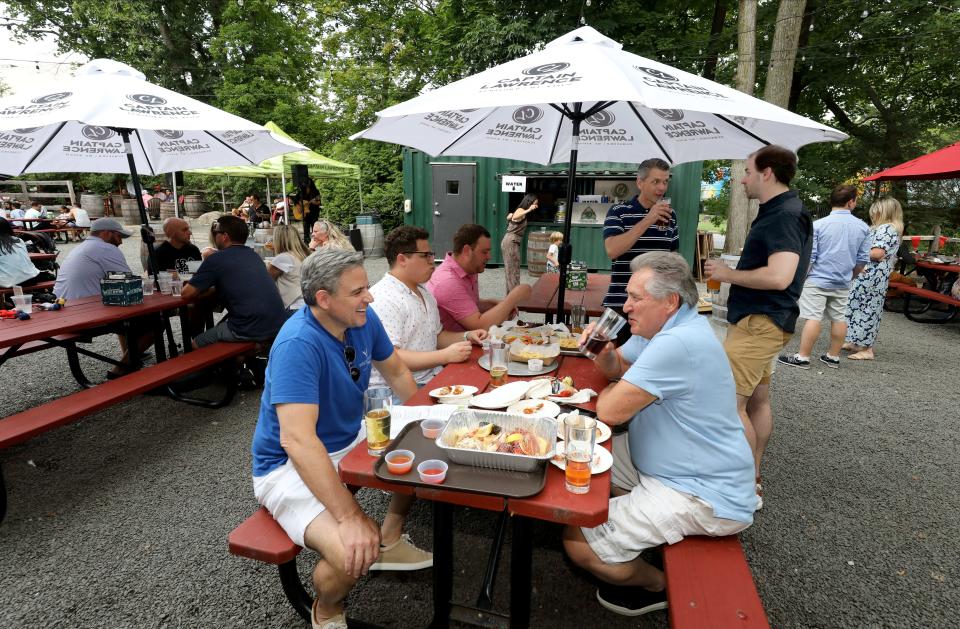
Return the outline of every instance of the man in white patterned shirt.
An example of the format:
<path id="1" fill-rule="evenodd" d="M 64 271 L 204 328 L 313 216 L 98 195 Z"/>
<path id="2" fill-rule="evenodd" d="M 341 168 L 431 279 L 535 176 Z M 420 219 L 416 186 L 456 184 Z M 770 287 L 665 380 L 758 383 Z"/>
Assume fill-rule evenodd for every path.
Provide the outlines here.
<path id="1" fill-rule="evenodd" d="M 464 361 L 471 355 L 471 343 L 478 344 L 488 335 L 485 330 L 459 332 L 443 330 L 436 300 L 423 285 L 430 279 L 434 269 L 435 254 L 430 249 L 428 232 L 420 227 L 405 225 L 392 230 L 385 238 L 384 249 L 391 270 L 369 290 L 375 299 L 371 306 L 379 317 L 400 358 L 411 371 L 418 386 L 424 385 L 447 364 Z M 375 368 L 371 373 L 370 386 L 383 386 L 386 382 Z"/>

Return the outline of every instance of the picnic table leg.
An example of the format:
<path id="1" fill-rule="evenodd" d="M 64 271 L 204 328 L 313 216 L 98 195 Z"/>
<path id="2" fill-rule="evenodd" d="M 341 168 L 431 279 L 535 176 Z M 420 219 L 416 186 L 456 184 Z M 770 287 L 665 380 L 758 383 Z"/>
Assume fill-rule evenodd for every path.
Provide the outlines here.
<path id="1" fill-rule="evenodd" d="M 296 611 L 307 623 L 311 623 L 311 613 L 313 602 L 313 598 L 307 593 L 302 584 L 297 571 L 296 560 L 295 557 L 289 561 L 278 565 L 279 574 L 283 591 L 289 601 Z"/>
<path id="2" fill-rule="evenodd" d="M 479 609 L 486 610 L 492 609 L 493 605 L 492 597 L 500 556 L 504 541 L 509 514 L 505 508 L 501 513 L 494 536 L 490 553 L 484 577 L 482 589 L 477 601 L 476 605 Z"/>
<path id="3" fill-rule="evenodd" d="M 529 626 L 531 602 L 532 556 L 532 540 L 531 521 L 527 518 L 520 516 L 514 516 L 511 552 L 510 615 L 510 629 L 525 629 Z"/>
<path id="4" fill-rule="evenodd" d="M 437 629 L 449 627 L 452 592 L 453 570 L 453 505 L 434 500 L 432 504 L 433 510 L 433 557 L 434 561 L 433 570 L 433 617 L 429 627 L 433 629 Z"/>
<path id="5" fill-rule="evenodd" d="M 2 467 L 0 465 L 0 523 L 2 523 L 5 518 L 7 510 L 7 495 Z"/>
<path id="6" fill-rule="evenodd" d="M 84 388 L 90 388 L 94 386 L 84 374 L 80 365 L 79 358 L 79 353 L 75 342 L 68 342 L 65 347 L 67 353 L 68 363 L 72 374 L 79 385 Z"/>

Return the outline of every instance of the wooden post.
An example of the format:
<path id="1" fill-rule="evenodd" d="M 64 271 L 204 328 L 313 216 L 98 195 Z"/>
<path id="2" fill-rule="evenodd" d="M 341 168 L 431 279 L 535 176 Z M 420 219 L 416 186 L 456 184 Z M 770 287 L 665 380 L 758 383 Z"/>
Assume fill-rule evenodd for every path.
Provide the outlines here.
<path id="1" fill-rule="evenodd" d="M 938 252 L 939 248 L 939 243 L 941 232 L 941 224 L 936 224 L 933 229 L 933 235 L 929 250 L 930 253 L 934 253 Z"/>

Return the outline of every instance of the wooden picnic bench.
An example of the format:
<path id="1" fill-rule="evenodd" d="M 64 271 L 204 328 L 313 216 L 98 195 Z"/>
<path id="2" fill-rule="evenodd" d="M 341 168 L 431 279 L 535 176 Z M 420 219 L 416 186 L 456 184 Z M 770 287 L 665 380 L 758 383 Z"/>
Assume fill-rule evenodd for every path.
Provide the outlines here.
<path id="1" fill-rule="evenodd" d="M 947 294 L 903 283 L 891 282 L 889 286 L 902 292 L 903 300 L 903 314 L 912 321 L 923 323 L 944 323 L 953 320 L 960 312 L 960 301 Z M 920 311 L 911 307 L 911 301 L 914 297 L 934 301 L 946 304 L 952 307 L 942 316 L 918 316 Z"/>
<path id="2" fill-rule="evenodd" d="M 221 399 L 212 401 L 187 398 L 171 385 L 180 378 L 210 369 L 219 364 L 253 352 L 257 349 L 257 344 L 250 342 L 235 343 L 219 342 L 166 360 L 123 376 L 9 416 L 0 419 L 0 449 L 11 447 L 50 430 L 77 420 L 143 393 L 163 387 L 173 398 L 216 408 L 228 405 L 237 391 L 237 377 L 230 377 L 234 370 L 230 370 L 225 379 L 226 390 Z M 6 494 L 2 471 L 0 468 L 0 522 L 4 518 L 6 511 Z"/>
<path id="3" fill-rule="evenodd" d="M 15 234 L 22 232 L 39 233 L 43 233 L 50 234 L 53 239 L 57 240 L 60 235 L 64 236 L 64 242 L 69 242 L 69 237 L 71 234 L 76 236 L 77 240 L 83 240 L 90 228 L 74 226 L 74 227 L 53 228 L 33 229 L 14 229 Z"/>
<path id="4" fill-rule="evenodd" d="M 24 293 L 29 293 L 47 291 L 52 291 L 56 283 L 55 281 L 48 281 L 44 282 L 39 282 L 35 284 L 21 287 Z M 10 288 L 0 288 L 0 295 L 4 295 L 13 294 L 14 290 L 11 286 Z"/>

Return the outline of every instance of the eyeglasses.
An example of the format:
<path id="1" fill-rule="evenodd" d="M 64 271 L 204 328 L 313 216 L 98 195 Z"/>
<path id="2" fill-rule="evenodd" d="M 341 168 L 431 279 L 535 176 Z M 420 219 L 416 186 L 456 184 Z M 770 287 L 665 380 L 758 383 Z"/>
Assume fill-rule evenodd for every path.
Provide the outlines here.
<path id="1" fill-rule="evenodd" d="M 401 253 L 408 256 L 417 255 L 424 257 L 424 259 L 434 259 L 436 253 L 432 251 L 406 251 Z"/>
<path id="2" fill-rule="evenodd" d="M 356 357 L 356 350 L 351 346 L 345 346 L 344 351 L 344 356 L 348 367 L 350 376 L 354 382 L 358 381 L 361 374 L 360 369 L 354 366 L 353 363 Z"/>

